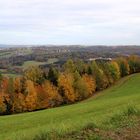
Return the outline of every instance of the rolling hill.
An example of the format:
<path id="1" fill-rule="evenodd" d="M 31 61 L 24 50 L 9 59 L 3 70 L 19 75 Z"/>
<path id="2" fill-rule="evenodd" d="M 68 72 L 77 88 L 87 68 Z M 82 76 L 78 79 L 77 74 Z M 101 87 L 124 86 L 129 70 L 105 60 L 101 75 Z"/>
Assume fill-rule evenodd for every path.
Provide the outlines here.
<path id="1" fill-rule="evenodd" d="M 62 134 L 69 132 L 75 131 L 79 130 L 85 126 L 90 123 L 93 123 L 99 126 L 106 120 L 113 115 L 120 112 L 124 109 L 129 105 L 134 106 L 140 109 L 140 74 L 135 74 L 130 76 L 129 76 L 122 79 L 116 83 L 116 84 L 109 88 L 105 90 L 100 92 L 94 96 L 86 100 L 76 104 L 50 109 L 45 110 L 36 112 L 26 113 L 14 115 L 5 116 L 1 116 L 0 119 L 0 140 L 28 140 L 32 139 L 35 135 L 41 132 L 45 132 L 54 130 L 59 133 Z"/>

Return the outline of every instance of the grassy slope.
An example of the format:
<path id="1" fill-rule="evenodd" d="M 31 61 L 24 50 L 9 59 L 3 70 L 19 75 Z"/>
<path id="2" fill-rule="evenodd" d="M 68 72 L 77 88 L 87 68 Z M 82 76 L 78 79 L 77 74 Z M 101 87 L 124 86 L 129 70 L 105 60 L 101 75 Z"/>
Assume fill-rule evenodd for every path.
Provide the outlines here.
<path id="1" fill-rule="evenodd" d="M 116 113 L 121 111 L 128 105 L 134 105 L 138 108 L 140 109 L 140 74 L 136 74 L 127 77 L 119 81 L 115 85 L 110 88 L 99 93 L 95 96 L 85 101 L 72 105 L 41 111 L 16 115 L 8 116 L 4 116 L 0 117 L 0 140 L 12 140 L 17 139 L 19 140 L 28 137 L 27 140 L 28 139 L 41 131 L 48 131 L 54 129 L 59 132 L 62 133 L 69 131 L 81 129 L 83 127 L 87 124 L 93 122 L 99 125 L 109 117 Z"/>

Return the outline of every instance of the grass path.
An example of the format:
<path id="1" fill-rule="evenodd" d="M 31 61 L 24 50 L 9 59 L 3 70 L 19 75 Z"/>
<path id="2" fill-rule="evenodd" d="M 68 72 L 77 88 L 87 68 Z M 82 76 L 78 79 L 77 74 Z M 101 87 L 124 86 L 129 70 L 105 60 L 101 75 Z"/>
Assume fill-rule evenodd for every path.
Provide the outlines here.
<path id="1" fill-rule="evenodd" d="M 77 130 L 79 130 L 86 125 L 90 123 L 94 123 L 98 125 L 100 125 L 107 119 L 111 116 L 121 111 L 127 107 L 125 106 L 131 105 L 135 106 L 140 109 L 140 74 L 135 74 L 124 78 L 119 81 L 113 86 L 97 94 L 89 99 L 86 100 L 76 104 L 45 110 L 36 112 L 26 113 L 16 115 L 6 116 L 1 116 L 0 119 L 0 140 L 22 140 L 24 139 L 29 140 L 35 135 L 42 131 L 48 131 L 55 130 L 61 134 L 72 131 Z"/>

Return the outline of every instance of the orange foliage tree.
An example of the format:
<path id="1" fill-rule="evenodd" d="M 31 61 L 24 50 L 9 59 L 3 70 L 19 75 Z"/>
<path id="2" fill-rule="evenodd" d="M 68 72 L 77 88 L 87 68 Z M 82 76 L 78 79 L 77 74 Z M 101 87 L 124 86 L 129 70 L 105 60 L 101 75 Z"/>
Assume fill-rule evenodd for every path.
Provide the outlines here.
<path id="1" fill-rule="evenodd" d="M 47 100 L 49 107 L 52 107 L 57 106 L 61 104 L 62 104 L 63 100 L 59 93 L 58 92 L 58 88 L 48 81 L 45 81 L 45 82 L 42 86 L 44 90 L 44 92 L 47 96 Z"/>
<path id="2" fill-rule="evenodd" d="M 4 97 L 2 93 L 0 93 L 0 114 L 2 114 L 6 112 L 6 106 L 4 102 Z"/>
<path id="3" fill-rule="evenodd" d="M 73 81 L 74 83 L 73 75 L 70 73 L 61 73 L 58 80 L 59 91 L 61 95 L 64 99 L 65 102 L 67 103 L 71 103 L 75 101 L 76 99 L 76 95 L 73 88 Z"/>
<path id="4" fill-rule="evenodd" d="M 26 89 L 27 94 L 25 98 L 25 106 L 27 111 L 31 111 L 36 109 L 37 105 L 37 94 L 34 84 L 31 80 L 27 80 L 26 83 L 27 88 Z"/>

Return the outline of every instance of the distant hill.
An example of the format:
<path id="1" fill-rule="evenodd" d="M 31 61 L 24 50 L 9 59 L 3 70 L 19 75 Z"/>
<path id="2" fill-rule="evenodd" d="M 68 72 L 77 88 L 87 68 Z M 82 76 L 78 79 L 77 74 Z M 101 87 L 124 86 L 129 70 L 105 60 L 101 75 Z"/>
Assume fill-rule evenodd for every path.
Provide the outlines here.
<path id="1" fill-rule="evenodd" d="M 10 47 L 10 45 L 0 44 L 0 48 L 5 48 Z"/>

